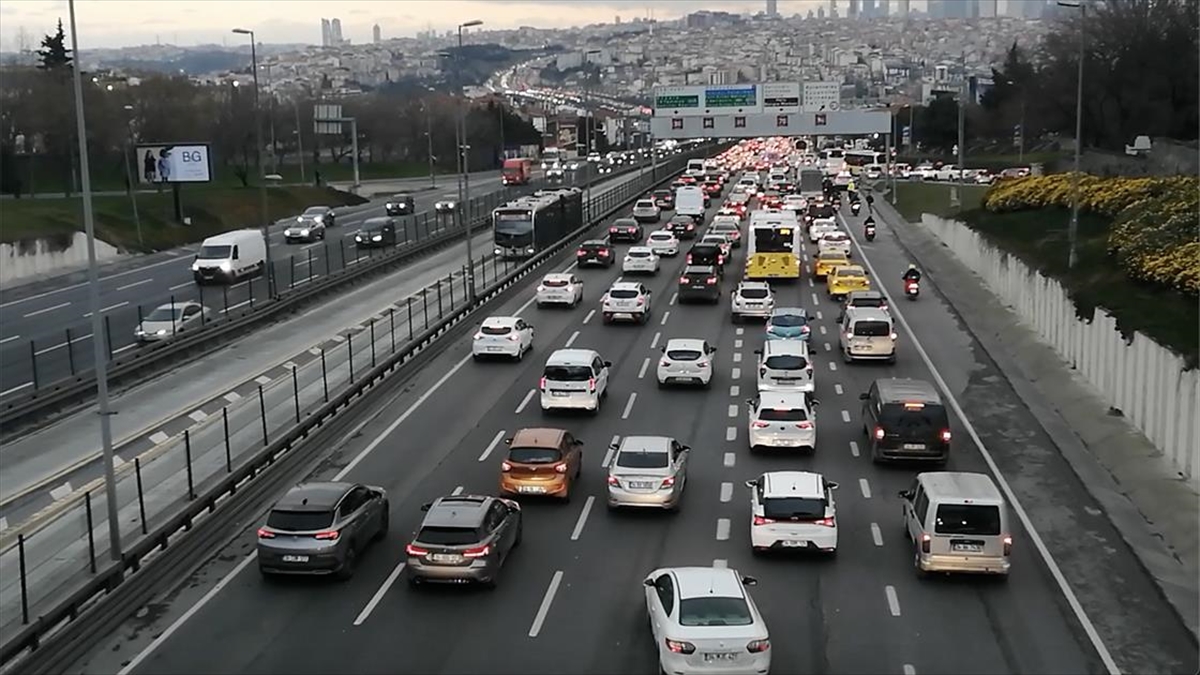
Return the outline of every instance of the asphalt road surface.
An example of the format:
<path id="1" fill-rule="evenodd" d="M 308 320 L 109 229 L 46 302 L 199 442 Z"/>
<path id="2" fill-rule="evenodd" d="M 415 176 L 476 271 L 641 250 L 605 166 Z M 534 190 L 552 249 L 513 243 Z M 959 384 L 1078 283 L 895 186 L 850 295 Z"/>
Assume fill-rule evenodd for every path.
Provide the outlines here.
<path id="1" fill-rule="evenodd" d="M 603 325 L 596 313 L 600 294 L 621 272 L 585 269 L 585 304 L 574 310 L 536 310 L 528 287 L 501 310 L 526 316 L 536 327 L 535 351 L 521 363 L 473 363 L 467 339 L 451 347 L 348 435 L 316 477 L 378 484 L 390 491 L 391 534 L 362 558 L 355 578 L 344 583 L 305 579 L 265 582 L 254 569 L 254 523 L 176 591 L 132 619 L 72 673 L 233 673 L 653 673 L 657 656 L 647 628 L 641 579 L 657 566 L 726 565 L 760 580 L 752 590 L 771 631 L 774 673 L 1020 673 L 1185 672 L 1195 668 L 1195 644 L 1114 531 L 1048 441 L 1008 432 L 1028 426 L 1028 415 L 989 361 L 981 360 L 950 311 L 932 291 L 894 310 L 904 317 L 896 365 L 844 365 L 826 345 L 836 345 L 835 307 L 809 279 L 779 287 L 781 304 L 801 304 L 816 316 L 813 335 L 819 410 L 819 446 L 814 456 L 750 455 L 746 446 L 746 399 L 755 395 L 755 351 L 762 342 L 762 327 L 731 325 L 727 304 L 681 306 L 673 301 L 682 255 L 645 282 L 655 293 L 653 318 L 646 326 Z M 914 468 L 877 468 L 866 455 L 858 396 L 879 376 L 943 379 L 971 417 L 951 419 L 956 442 L 948 470 L 990 472 L 985 457 L 996 463 L 1030 518 L 1015 519 L 1013 572 L 1007 582 L 982 578 L 918 579 L 912 570 L 912 545 L 903 537 L 897 492 L 911 485 Z M 495 493 L 503 446 L 496 443 L 521 427 L 564 426 L 586 442 L 581 480 L 570 504 L 525 500 L 524 543 L 506 563 L 495 591 L 456 587 L 410 590 L 404 580 L 404 547 L 421 519 L 420 505 L 452 492 Z M 839 483 L 840 552 L 836 559 L 750 555 L 747 479 L 786 468 L 814 470 Z M 688 482 L 680 513 L 610 513 L 605 509 L 607 448 L 613 439 L 633 434 L 670 435 L 692 447 Z M 568 346 L 596 349 L 614 364 L 609 396 L 597 417 L 543 415 L 534 390 L 549 352 Z M 660 390 L 653 379 L 659 346 L 674 337 L 703 337 L 718 346 L 711 390 Z M 865 248 L 876 285 L 896 293 L 906 261 L 891 237 L 883 236 Z M 731 290 L 745 249 L 736 253 L 724 287 Z M 969 439 L 976 433 L 985 441 L 986 453 Z M 1033 544 L 1033 523 L 1047 551 Z"/>

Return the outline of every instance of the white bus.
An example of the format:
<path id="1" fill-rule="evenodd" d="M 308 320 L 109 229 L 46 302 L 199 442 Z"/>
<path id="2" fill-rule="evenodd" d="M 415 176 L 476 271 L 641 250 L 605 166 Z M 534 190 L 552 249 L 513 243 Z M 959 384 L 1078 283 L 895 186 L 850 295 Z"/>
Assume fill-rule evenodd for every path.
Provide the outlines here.
<path id="1" fill-rule="evenodd" d="M 835 176 L 842 171 L 845 161 L 845 151 L 841 148 L 829 148 L 820 151 L 818 154 L 818 164 L 827 176 Z"/>
<path id="2" fill-rule="evenodd" d="M 871 165 L 885 165 L 887 160 L 884 152 L 869 150 L 853 150 L 845 152 L 844 163 L 853 176 L 859 176 L 864 166 Z"/>

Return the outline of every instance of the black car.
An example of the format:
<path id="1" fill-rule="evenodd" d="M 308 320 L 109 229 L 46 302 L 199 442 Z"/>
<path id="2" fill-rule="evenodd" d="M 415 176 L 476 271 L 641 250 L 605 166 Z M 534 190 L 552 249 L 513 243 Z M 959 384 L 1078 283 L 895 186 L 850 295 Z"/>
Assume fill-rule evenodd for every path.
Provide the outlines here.
<path id="1" fill-rule="evenodd" d="M 709 265 L 688 265 L 684 269 L 679 281 L 678 292 L 678 302 L 683 303 L 697 300 L 715 303 L 719 302 L 721 297 L 720 275 L 716 267 Z"/>
<path id="2" fill-rule="evenodd" d="M 375 248 L 394 247 L 397 243 L 396 221 L 388 217 L 377 217 L 367 219 L 354 237 L 356 248 Z"/>
<path id="3" fill-rule="evenodd" d="M 411 195 L 403 194 L 392 196 L 385 204 L 385 213 L 389 216 L 398 216 L 411 215 L 415 213 L 415 203 L 414 199 Z"/>
<path id="4" fill-rule="evenodd" d="M 656 205 L 662 210 L 673 210 L 675 201 L 674 191 L 667 189 L 661 189 L 653 191 L 652 196 Z"/>
<path id="5" fill-rule="evenodd" d="M 636 243 L 641 242 L 644 236 L 643 226 L 632 218 L 619 218 L 613 222 L 609 229 L 609 234 L 610 240 L 614 242 L 621 241 L 626 241 Z"/>
<path id="6" fill-rule="evenodd" d="M 677 215 L 672 217 L 668 224 L 666 229 L 669 229 L 679 240 L 688 239 L 695 239 L 697 235 L 696 221 L 691 216 L 685 215 Z"/>
<path id="7" fill-rule="evenodd" d="M 590 240 L 582 242 L 577 251 L 577 266 L 581 267 L 592 265 L 610 267 L 615 263 L 615 256 L 611 244 L 606 240 Z"/>
<path id="8" fill-rule="evenodd" d="M 705 266 L 713 266 L 719 273 L 723 272 L 725 261 L 725 257 L 721 250 L 720 246 L 715 244 L 700 243 L 692 246 L 687 255 L 686 264 L 690 265 Z"/>
<path id="9" fill-rule="evenodd" d="M 951 434 L 948 413 L 935 388 L 927 381 L 905 378 L 880 378 L 875 381 L 867 392 L 860 395 L 862 402 L 862 417 L 869 447 L 873 461 L 904 460 L 925 461 L 944 466 L 949 457 Z"/>

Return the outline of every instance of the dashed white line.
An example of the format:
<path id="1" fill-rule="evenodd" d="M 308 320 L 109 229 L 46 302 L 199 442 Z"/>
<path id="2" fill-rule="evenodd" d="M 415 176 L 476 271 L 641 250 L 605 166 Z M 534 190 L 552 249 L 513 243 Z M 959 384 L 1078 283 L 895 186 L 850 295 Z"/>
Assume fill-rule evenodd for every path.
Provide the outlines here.
<path id="1" fill-rule="evenodd" d="M 870 528 L 874 544 L 878 547 L 882 547 L 883 545 L 881 530 L 878 524 L 872 521 Z"/>
<path id="2" fill-rule="evenodd" d="M 603 459 L 601 467 L 606 468 L 610 466 L 615 450 L 618 445 L 620 439 L 620 435 L 614 435 Z"/>
<path id="3" fill-rule="evenodd" d="M 728 561 L 725 559 L 714 559 L 713 563 L 713 567 L 721 569 L 728 567 Z"/>
<path id="4" fill-rule="evenodd" d="M 520 414 L 525 409 L 532 399 L 536 392 L 536 389 L 530 389 L 515 410 L 515 414 Z"/>
<path id="5" fill-rule="evenodd" d="M 661 338 L 661 332 L 656 332 L 653 337 L 650 347 L 651 350 L 656 349 Z"/>
<path id="6" fill-rule="evenodd" d="M 193 286 L 194 282 L 189 281 L 172 286 L 167 290 L 174 291 L 179 290 L 184 288 Z"/>
<path id="7" fill-rule="evenodd" d="M 739 336 L 743 335 L 744 333 L 744 328 L 742 327 L 737 327 L 735 330 L 735 334 Z"/>
<path id="8" fill-rule="evenodd" d="M 823 320 L 823 314 L 819 309 L 816 313 L 816 316 L 818 320 Z"/>
<path id="9" fill-rule="evenodd" d="M 319 357 L 322 353 L 322 349 L 318 347 L 313 347 L 308 350 L 308 353 L 313 356 Z"/>
<path id="10" fill-rule="evenodd" d="M 821 302 L 817 293 L 813 292 L 811 295 L 813 302 L 814 305 L 817 305 Z"/>
<path id="11" fill-rule="evenodd" d="M 223 397 L 227 402 L 231 403 L 235 403 L 242 399 L 242 397 L 239 393 L 235 392 L 227 392 Z"/>
<path id="12" fill-rule="evenodd" d="M 737 349 L 741 349 L 743 346 L 743 340 L 741 339 L 735 339 L 734 342 L 734 348 Z"/>
<path id="13" fill-rule="evenodd" d="M 729 393 L 730 397 L 737 398 L 740 394 L 740 385 L 731 385 L 729 389 Z"/>
<path id="14" fill-rule="evenodd" d="M 637 392 L 631 392 L 628 400 L 621 417 L 623 419 L 628 419 L 629 416 L 634 406 L 637 396 Z"/>
<path id="15" fill-rule="evenodd" d="M 573 344 L 575 340 L 579 337 L 581 331 L 574 331 L 570 337 L 569 337 L 564 346 L 566 348 L 570 348 Z"/>
<path id="16" fill-rule="evenodd" d="M 528 634 L 529 638 L 536 638 L 539 634 L 551 606 L 555 595 L 563 577 L 563 572 L 559 570 L 554 573 Z"/>
<path id="17" fill-rule="evenodd" d="M 640 379 L 644 378 L 650 364 L 650 358 L 646 357 L 641 366 L 638 374 L 638 378 Z"/>
<path id="18" fill-rule="evenodd" d="M 58 487 L 50 490 L 49 493 L 52 499 L 59 500 L 71 494 L 73 490 L 70 482 L 66 482 Z"/>
<path id="19" fill-rule="evenodd" d="M 916 671 L 915 667 L 911 664 L 903 664 L 902 670 L 904 675 L 916 675 Z"/>
<path id="20" fill-rule="evenodd" d="M 730 482 L 722 482 L 720 488 L 720 502 L 727 503 L 731 501 L 733 492 L 733 484 Z"/>
<path id="21" fill-rule="evenodd" d="M 733 362 L 736 363 L 740 363 L 742 360 L 743 356 L 740 352 L 735 352 L 732 357 Z"/>
<path id="22" fill-rule="evenodd" d="M 673 306 L 676 304 L 678 297 L 678 293 L 673 293 L 669 301 L 669 306 Z"/>
<path id="23" fill-rule="evenodd" d="M 849 423 L 851 419 L 848 410 L 841 410 L 841 416 L 844 423 Z"/>
<path id="24" fill-rule="evenodd" d="M 457 496 L 463 493 L 464 489 L 464 487 L 460 485 L 455 488 L 454 489 L 451 494 L 453 496 Z"/>
<path id="25" fill-rule="evenodd" d="M 159 445 L 166 442 L 170 437 L 165 432 L 159 431 L 154 433 L 149 436 L 149 440 L 156 445 Z"/>
<path id="26" fill-rule="evenodd" d="M 263 376 L 259 376 L 255 378 L 255 382 L 261 385 L 269 384 L 273 379 L 264 375 Z"/>
<path id="27" fill-rule="evenodd" d="M 731 369 L 731 379 L 736 380 L 740 379 L 741 375 L 741 370 L 738 366 Z"/>
<path id="28" fill-rule="evenodd" d="M 205 421 L 208 417 L 208 415 L 205 411 L 201 410 L 196 410 L 189 414 L 188 417 L 197 423 Z"/>
<path id="29" fill-rule="evenodd" d="M 32 386 L 32 382 L 27 382 L 25 383 L 0 392 L 0 396 L 5 396 L 9 394 L 23 389 Z"/>
<path id="30" fill-rule="evenodd" d="M 885 592 L 890 612 L 892 616 L 897 617 L 901 615 L 900 607 L 894 586 L 888 584 L 885 588 Z"/>
<path id="31" fill-rule="evenodd" d="M 353 622 L 353 626 L 360 626 L 367 620 L 373 611 L 389 590 L 406 566 L 406 561 L 401 561 L 392 571 Z"/>
<path id="32" fill-rule="evenodd" d="M 868 480 L 865 478 L 860 478 L 858 482 L 862 496 L 866 499 L 871 499 L 871 489 Z"/>
<path id="33" fill-rule="evenodd" d="M 585 525 L 588 516 L 593 506 L 595 500 L 595 496 L 588 496 L 570 537 L 573 542 L 578 540 Z"/>
<path id="34" fill-rule="evenodd" d="M 823 345 L 825 351 L 828 352 L 832 350 L 831 344 L 827 342 L 826 341 Z"/>
<path id="35" fill-rule="evenodd" d="M 808 278 L 808 283 L 810 287 L 811 288 L 815 287 L 815 283 L 812 277 Z"/>
<path id="36" fill-rule="evenodd" d="M 735 441 L 737 436 L 737 428 L 732 426 L 726 428 L 726 441 Z"/>
<path id="37" fill-rule="evenodd" d="M 830 363 L 829 361 L 829 367 L 831 371 L 836 371 L 837 369 L 837 365 L 836 363 L 831 361 Z M 826 344 L 827 348 L 830 345 Z"/>
<path id="38" fill-rule="evenodd" d="M 101 308 L 100 312 L 102 315 L 107 313 L 112 310 L 127 306 L 130 302 L 124 301 L 110 306 Z M 88 318 L 92 316 L 92 312 L 88 312 L 84 314 L 84 318 Z"/>
<path id="39" fill-rule="evenodd" d="M 67 307 L 72 303 L 69 302 L 66 302 L 24 314 L 22 318 L 27 318 L 47 313 Z"/>
<path id="40" fill-rule="evenodd" d="M 827 334 L 827 330 L 826 326 L 820 324 L 819 329 L 820 333 L 823 335 Z"/>
<path id="41" fill-rule="evenodd" d="M 668 321 L 670 314 L 670 310 L 663 313 L 661 318 L 660 325 L 665 326 Z"/>
<path id="42" fill-rule="evenodd" d="M 838 395 L 843 395 L 843 388 L 841 384 L 839 383 L 835 383 L 835 393 Z"/>
<path id="43" fill-rule="evenodd" d="M 0 339 L 0 345 L 13 341 L 17 340 L 21 337 L 18 335 L 14 335 L 6 338 Z"/>
<path id="44" fill-rule="evenodd" d="M 721 541 L 725 541 L 729 539 L 731 527 L 730 519 L 726 518 L 720 518 L 717 520 L 716 535 L 716 540 Z"/>
<path id="45" fill-rule="evenodd" d="M 738 404 L 730 404 L 728 407 L 728 417 L 733 418 L 738 417 Z"/>
<path id="46" fill-rule="evenodd" d="M 591 309 L 586 315 L 582 322 L 584 325 L 588 324 L 595 314 L 595 309 Z"/>
<path id="47" fill-rule="evenodd" d="M 858 444 L 854 441 L 850 441 L 849 444 L 850 450 L 853 457 L 860 457 L 860 452 Z"/>
<path id="48" fill-rule="evenodd" d="M 506 433 L 505 430 L 500 430 L 495 436 L 478 458 L 479 463 L 486 460 L 498 445 Z"/>
<path id="49" fill-rule="evenodd" d="M 736 454 L 732 452 L 725 452 L 723 459 L 723 466 L 726 468 L 731 468 L 735 466 L 736 460 Z"/>
<path id="50" fill-rule="evenodd" d="M 130 283 L 116 288 L 117 291 L 121 291 L 125 290 L 153 282 L 153 279 L 149 278 Z"/>

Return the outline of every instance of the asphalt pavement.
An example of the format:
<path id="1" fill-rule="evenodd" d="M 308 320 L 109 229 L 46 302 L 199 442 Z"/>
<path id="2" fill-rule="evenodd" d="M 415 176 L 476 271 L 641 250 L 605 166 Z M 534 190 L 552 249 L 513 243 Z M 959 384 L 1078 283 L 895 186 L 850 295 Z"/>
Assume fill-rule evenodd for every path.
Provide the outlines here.
<path id="1" fill-rule="evenodd" d="M 521 363 L 473 363 L 468 339 L 451 347 L 347 435 L 315 477 L 379 484 L 390 492 L 390 535 L 363 558 L 353 581 L 296 579 L 267 583 L 254 570 L 254 522 L 181 587 L 132 618 L 72 672 L 169 673 L 217 672 L 608 673 L 653 672 L 657 656 L 646 625 L 641 579 L 657 566 L 724 565 L 759 578 L 752 592 L 771 630 L 774 673 L 1022 673 L 1183 672 L 1195 669 L 1195 645 L 1120 540 L 1092 512 L 1094 503 L 1051 445 L 1011 450 L 1002 444 L 1009 428 L 1026 423 L 1018 401 L 996 386 L 986 389 L 992 413 L 964 420 L 955 403 L 952 427 L 956 440 L 948 470 L 1007 473 L 1013 459 L 1038 460 L 1037 479 L 1008 482 L 1028 517 L 1015 518 L 1013 573 L 1007 581 L 980 578 L 918 579 L 912 569 L 911 544 L 903 539 L 898 492 L 912 484 L 912 468 L 878 468 L 862 453 L 865 446 L 858 397 L 879 376 L 943 380 L 949 393 L 978 403 L 978 387 L 1000 378 L 980 359 L 950 310 L 932 294 L 894 308 L 901 320 L 899 361 L 894 365 L 845 365 L 835 355 L 837 309 L 809 279 L 779 287 L 782 304 L 801 304 L 815 316 L 813 338 L 819 407 L 817 452 L 812 456 L 751 455 L 746 447 L 746 400 L 755 394 L 754 352 L 762 342 L 761 327 L 731 325 L 727 304 L 679 306 L 673 299 L 682 256 L 645 282 L 655 293 L 653 318 L 646 326 L 603 325 L 596 313 L 601 292 L 620 274 L 619 269 L 577 271 L 585 281 L 585 303 L 575 310 L 533 310 L 531 287 L 516 295 L 499 313 L 521 313 L 536 328 L 535 351 Z M 585 441 L 582 479 L 570 504 L 524 500 L 524 543 L 506 563 L 495 591 L 456 587 L 410 590 L 404 580 L 404 547 L 421 520 L 420 505 L 450 492 L 495 493 L 502 454 L 497 441 L 522 427 L 563 426 Z M 746 479 L 784 468 L 816 470 L 838 483 L 840 551 L 836 559 L 751 556 Z M 680 513 L 610 513 L 604 507 L 609 443 L 631 434 L 671 435 L 692 447 L 688 482 Z M 546 355 L 566 346 L 596 349 L 614 364 L 609 396 L 597 417 L 543 415 L 535 391 Z M 673 337 L 702 337 L 718 346 L 711 390 L 661 390 L 653 382 L 657 348 Z M 876 285 L 895 293 L 906 261 L 894 242 L 882 237 L 864 248 Z M 1108 580 L 1106 588 L 1091 583 L 1079 564 L 1091 565 Z M 741 249 L 723 286 L 731 291 L 745 250 Z M 556 269 L 573 269 L 564 255 Z"/>

